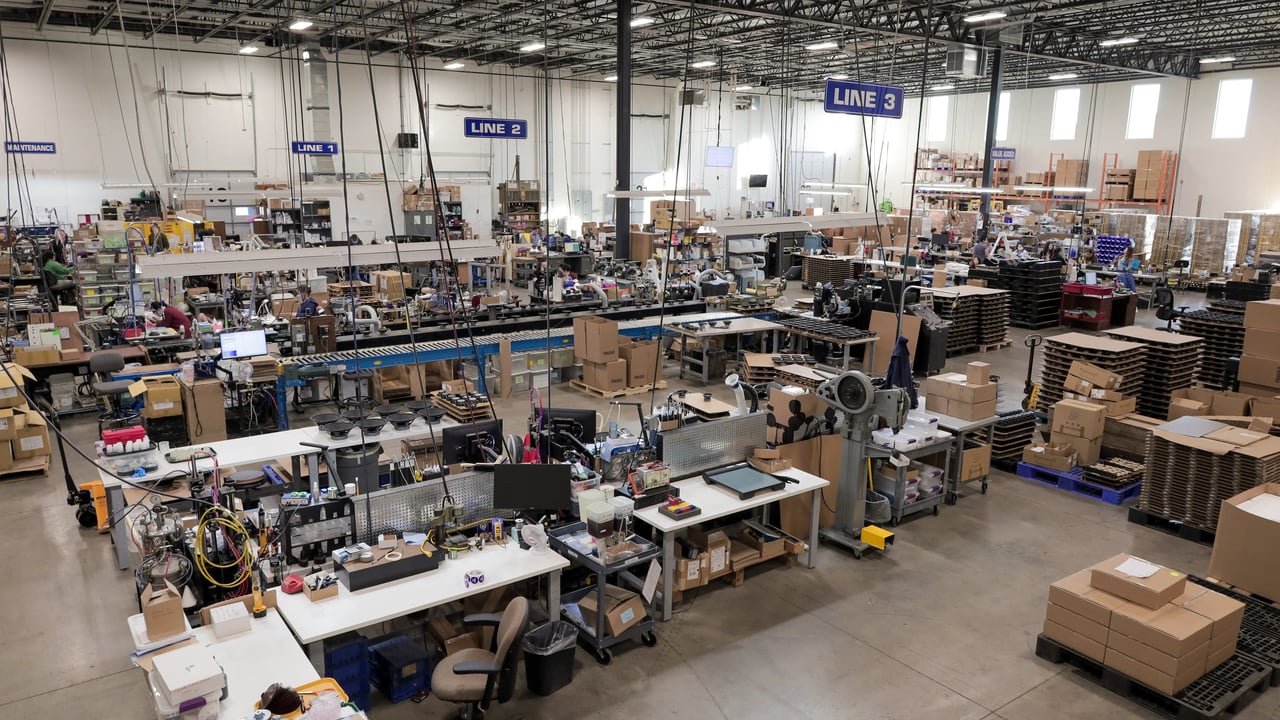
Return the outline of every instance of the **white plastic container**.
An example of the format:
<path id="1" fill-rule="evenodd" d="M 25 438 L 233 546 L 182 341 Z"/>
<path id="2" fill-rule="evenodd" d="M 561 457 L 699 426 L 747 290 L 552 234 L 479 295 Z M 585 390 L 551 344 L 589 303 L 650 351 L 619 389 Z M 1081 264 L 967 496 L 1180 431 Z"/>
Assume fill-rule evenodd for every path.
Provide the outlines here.
<path id="1" fill-rule="evenodd" d="M 885 448 L 890 448 L 897 451 L 909 451 L 921 443 L 920 439 L 916 436 L 906 432 L 895 434 L 888 428 L 872 432 L 873 441 L 878 445 Z"/>
<path id="2" fill-rule="evenodd" d="M 185 711 L 181 711 L 181 705 L 168 705 L 155 683 L 154 673 L 147 675 L 152 693 L 158 720 L 216 720 L 219 716 L 219 707 L 222 690 L 220 689 L 203 696 L 204 704 L 200 706 Z M 189 701 L 185 704 L 189 706 L 195 702 Z"/>
<path id="3" fill-rule="evenodd" d="M 628 518 L 633 514 L 634 508 L 634 500 L 623 496 L 613 496 L 609 501 L 614 511 L 614 515 L 616 519 Z"/>
<path id="4" fill-rule="evenodd" d="M 585 505 L 584 518 L 587 524 L 588 530 L 592 537 L 599 538 L 607 537 L 613 534 L 615 527 L 614 507 L 606 500 L 592 504 Z"/>

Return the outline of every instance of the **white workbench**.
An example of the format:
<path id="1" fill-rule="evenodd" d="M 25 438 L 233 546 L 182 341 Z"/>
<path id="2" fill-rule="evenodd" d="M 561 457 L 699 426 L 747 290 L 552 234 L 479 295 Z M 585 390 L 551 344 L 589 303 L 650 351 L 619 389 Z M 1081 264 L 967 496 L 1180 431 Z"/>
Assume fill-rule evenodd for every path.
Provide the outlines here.
<path id="1" fill-rule="evenodd" d="M 769 332 L 773 334 L 772 348 L 778 348 L 778 331 L 787 329 L 778 323 L 750 317 L 744 317 L 728 321 L 727 327 L 711 327 L 695 329 L 684 326 L 692 321 L 686 318 L 670 321 L 663 326 L 663 331 L 677 334 L 680 339 L 680 377 L 683 378 L 686 365 L 698 364 L 700 369 L 699 376 L 705 385 L 709 384 L 709 377 L 706 350 L 706 341 L 717 337 L 738 336 Z M 687 357 L 687 344 L 690 338 L 704 343 L 702 357 L 700 361 Z M 740 342 L 738 352 L 742 352 Z"/>
<path id="2" fill-rule="evenodd" d="M 675 560 L 674 551 L 676 534 L 692 526 L 744 511 L 764 506 L 770 503 L 808 493 L 812 494 L 812 509 L 807 556 L 808 567 L 815 567 L 815 552 L 818 541 L 820 498 L 821 489 L 831 484 L 827 480 L 795 468 L 791 468 L 774 474 L 797 479 L 798 484 L 788 483 L 780 490 L 758 493 L 746 500 L 739 499 L 737 494 L 725 488 L 707 483 L 700 475 L 673 484 L 680 489 L 680 498 L 700 508 L 702 512 L 690 518 L 677 520 L 662 514 L 657 505 L 634 511 L 635 518 L 646 523 L 663 534 L 663 588 L 673 588 Z M 669 620 L 672 613 L 672 593 L 663 591 L 663 621 Z"/>
<path id="3" fill-rule="evenodd" d="M 315 426 L 215 442 L 198 446 L 211 448 L 216 454 L 217 465 L 221 468 L 267 464 L 279 458 L 303 455 L 315 456 L 319 450 L 301 444 L 310 443 L 336 449 L 376 442 L 389 443 L 438 435 L 448 428 L 460 426 L 456 420 L 446 416 L 429 427 L 419 418 L 408 430 L 393 430 L 389 423 L 378 435 L 362 437 L 356 429 L 345 438 L 336 440 Z M 100 469 L 99 475 L 106 491 L 110 516 L 115 522 L 112 532 L 119 569 L 129 569 L 129 556 L 128 521 L 121 518 L 126 506 L 123 493 L 124 485 L 120 478 Z M 158 468 L 140 478 L 130 478 L 131 482 L 138 484 L 153 482 L 174 471 L 190 471 L 190 463 L 170 463 L 161 456 Z M 202 459 L 197 461 L 199 469 L 210 470 L 214 467 L 213 459 Z M 103 458 L 102 463 L 109 464 L 112 458 Z"/>
<path id="4" fill-rule="evenodd" d="M 439 568 L 429 572 L 354 592 L 339 584 L 338 596 L 313 603 L 302 594 L 277 594 L 277 607 L 299 642 L 306 645 L 343 633 L 456 601 L 472 595 L 543 575 L 549 575 L 548 607 L 549 617 L 559 617 L 559 573 L 570 564 L 568 560 L 548 548 L 543 554 L 520 549 L 517 543 L 509 542 L 505 548 L 491 545 L 482 550 L 461 553 L 457 559 L 443 561 Z M 465 573 L 472 570 L 482 571 L 485 583 L 469 589 L 464 580 Z"/>
<path id="5" fill-rule="evenodd" d="M 217 638 L 212 627 L 202 627 L 195 630 L 195 637 L 210 649 L 226 674 L 228 696 L 220 705 L 219 718 L 236 719 L 250 715 L 262 692 L 273 682 L 293 687 L 318 680 L 320 676 L 303 651 L 294 640 L 277 610 L 268 610 L 266 617 L 251 620 L 251 631 L 223 639 Z"/>

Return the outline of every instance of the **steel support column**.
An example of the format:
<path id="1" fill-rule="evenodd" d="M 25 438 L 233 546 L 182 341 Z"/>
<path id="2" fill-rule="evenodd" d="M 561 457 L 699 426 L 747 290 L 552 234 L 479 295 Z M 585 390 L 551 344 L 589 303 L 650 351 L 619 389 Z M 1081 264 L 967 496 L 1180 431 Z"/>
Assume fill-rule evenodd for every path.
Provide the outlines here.
<path id="1" fill-rule="evenodd" d="M 615 144 L 615 191 L 630 191 L 631 175 L 631 129 L 632 73 L 631 63 L 632 43 L 631 23 L 632 15 L 631 0 L 617 0 L 617 49 L 616 86 L 617 96 Z M 631 204 L 629 198 L 617 197 L 615 201 L 615 248 L 630 249 L 630 220 Z"/>
<path id="2" fill-rule="evenodd" d="M 997 46 L 993 52 L 990 88 L 984 146 L 982 184 L 983 188 L 991 188 L 994 176 L 994 163 L 992 158 L 1002 87 L 1003 59 L 1004 49 Z M 991 201 L 991 193 L 983 193 L 980 198 L 980 210 L 982 226 L 981 237 L 989 236 Z"/>

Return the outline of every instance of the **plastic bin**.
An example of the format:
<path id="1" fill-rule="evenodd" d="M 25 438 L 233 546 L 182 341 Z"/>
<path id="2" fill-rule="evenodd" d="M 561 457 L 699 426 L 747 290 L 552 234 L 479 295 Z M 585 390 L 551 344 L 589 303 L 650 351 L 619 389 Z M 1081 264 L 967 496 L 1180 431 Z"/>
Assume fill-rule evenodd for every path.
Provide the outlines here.
<path id="1" fill-rule="evenodd" d="M 368 649 L 372 684 L 395 704 L 409 699 L 421 692 L 430 690 L 430 681 L 433 664 L 429 654 L 405 635 L 395 635 L 376 640 L 370 644 Z"/>
<path id="2" fill-rule="evenodd" d="M 526 683 L 531 692 L 543 696 L 547 696 L 570 684 L 573 676 L 574 662 L 578 631 L 571 623 L 560 621 L 553 621 L 533 629 L 525 635 L 522 644 L 526 666 Z"/>
<path id="3" fill-rule="evenodd" d="M 866 522 L 876 523 L 887 522 L 891 519 L 892 511 L 889 498 L 885 495 L 877 491 L 869 491 L 866 500 Z"/>

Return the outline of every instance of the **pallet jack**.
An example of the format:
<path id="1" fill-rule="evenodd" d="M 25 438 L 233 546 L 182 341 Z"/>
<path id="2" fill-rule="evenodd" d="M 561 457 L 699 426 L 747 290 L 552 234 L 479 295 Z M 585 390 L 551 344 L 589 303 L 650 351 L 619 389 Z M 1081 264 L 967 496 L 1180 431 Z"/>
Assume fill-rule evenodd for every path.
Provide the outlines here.
<path id="1" fill-rule="evenodd" d="M 1042 344 L 1044 338 L 1039 334 L 1031 334 L 1025 338 L 1024 345 L 1030 349 L 1027 370 L 1027 375 L 1024 390 L 1025 396 L 1022 402 L 1022 410 L 1032 410 L 1037 404 L 1040 387 L 1038 383 L 1033 382 L 1032 377 L 1036 352 L 1036 348 Z"/>

